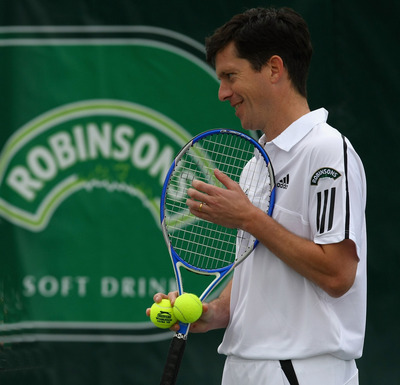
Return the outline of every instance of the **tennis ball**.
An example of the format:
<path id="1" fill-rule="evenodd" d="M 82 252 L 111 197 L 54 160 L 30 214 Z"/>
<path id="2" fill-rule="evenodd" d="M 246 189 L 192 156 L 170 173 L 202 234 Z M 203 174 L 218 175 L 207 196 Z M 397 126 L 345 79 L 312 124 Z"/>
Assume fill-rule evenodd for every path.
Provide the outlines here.
<path id="1" fill-rule="evenodd" d="M 202 303 L 196 295 L 188 293 L 185 293 L 177 297 L 174 304 L 173 310 L 176 318 L 180 321 L 186 323 L 192 323 L 198 320 L 202 314 Z"/>
<path id="2" fill-rule="evenodd" d="M 151 306 L 150 313 L 150 318 L 153 323 L 158 327 L 164 329 L 169 328 L 178 321 L 177 320 L 170 302 L 168 299 L 162 299 L 159 303 L 155 303 Z"/>

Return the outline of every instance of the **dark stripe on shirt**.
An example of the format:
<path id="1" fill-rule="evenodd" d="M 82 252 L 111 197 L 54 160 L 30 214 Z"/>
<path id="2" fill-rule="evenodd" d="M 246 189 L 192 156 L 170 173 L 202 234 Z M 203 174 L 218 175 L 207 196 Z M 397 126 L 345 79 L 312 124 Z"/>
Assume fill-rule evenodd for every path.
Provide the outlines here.
<path id="1" fill-rule="evenodd" d="M 348 146 L 347 148 L 346 138 L 342 135 L 343 142 L 344 160 L 345 182 L 346 196 L 346 200 L 345 227 L 345 239 L 349 239 L 350 225 L 350 200 L 349 196 L 348 175 L 348 159 L 347 152 Z"/>

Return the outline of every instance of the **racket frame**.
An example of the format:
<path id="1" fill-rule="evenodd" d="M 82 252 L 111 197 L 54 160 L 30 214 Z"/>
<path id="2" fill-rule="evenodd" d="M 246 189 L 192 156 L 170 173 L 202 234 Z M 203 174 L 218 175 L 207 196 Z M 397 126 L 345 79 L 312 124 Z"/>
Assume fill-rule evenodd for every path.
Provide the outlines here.
<path id="1" fill-rule="evenodd" d="M 276 189 L 274 172 L 269 158 L 265 151 L 259 143 L 248 135 L 238 131 L 227 129 L 215 129 L 201 133 L 190 140 L 180 151 L 177 155 L 168 171 L 163 187 L 160 205 L 160 220 L 164 239 L 167 245 L 174 270 L 179 295 L 183 294 L 183 289 L 182 276 L 180 270 L 182 267 L 194 273 L 211 276 L 216 276 L 199 297 L 203 302 L 211 292 L 229 273 L 249 256 L 260 242 L 256 239 L 253 245 L 238 259 L 237 254 L 234 262 L 226 266 L 215 269 L 207 269 L 199 268 L 188 263 L 179 256 L 172 245 L 165 222 L 165 205 L 166 195 L 170 179 L 177 165 L 187 151 L 197 142 L 208 136 L 215 134 L 229 134 L 239 136 L 253 144 L 264 158 L 270 179 L 271 189 L 267 214 L 271 217 L 275 201 L 275 195 Z M 160 385 L 171 385 L 175 384 L 180 365 L 186 344 L 187 336 L 189 332 L 190 325 L 179 321 L 179 329 L 175 334 L 172 340 Z"/>
<path id="2" fill-rule="evenodd" d="M 199 268 L 190 264 L 181 258 L 175 250 L 171 243 L 168 233 L 167 227 L 165 223 L 165 204 L 166 194 L 171 176 L 182 157 L 196 142 L 201 141 L 204 137 L 216 134 L 227 134 L 239 136 L 253 144 L 264 158 L 271 179 L 270 184 L 272 187 L 270 194 L 270 202 L 267 214 L 271 216 L 272 214 L 275 201 L 275 180 L 272 165 L 268 156 L 265 151 L 259 143 L 248 135 L 238 131 L 227 129 L 213 129 L 199 134 L 190 140 L 179 152 L 175 158 L 168 172 L 163 186 L 160 204 L 160 220 L 164 239 L 167 245 L 174 269 L 179 295 L 183 294 L 183 288 L 182 277 L 180 271 L 181 266 L 194 273 L 206 275 L 215 275 L 215 278 L 208 286 L 199 297 L 201 301 L 205 300 L 211 292 L 231 271 L 248 257 L 258 245 L 259 241 L 255 240 L 253 247 L 248 250 L 245 254 L 241 256 L 240 260 L 235 259 L 230 265 L 216 269 L 205 269 Z M 185 335 L 188 333 L 188 325 L 180 322 L 180 329 L 178 333 Z"/>

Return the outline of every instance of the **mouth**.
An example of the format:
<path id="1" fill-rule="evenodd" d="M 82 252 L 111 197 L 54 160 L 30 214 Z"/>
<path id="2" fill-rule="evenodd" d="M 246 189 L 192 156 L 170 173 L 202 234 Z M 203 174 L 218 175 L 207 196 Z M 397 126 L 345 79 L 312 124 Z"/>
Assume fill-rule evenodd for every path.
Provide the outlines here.
<path id="1" fill-rule="evenodd" d="M 235 110 L 236 114 L 238 110 L 240 106 L 241 106 L 243 102 L 240 102 L 232 106 Z"/>

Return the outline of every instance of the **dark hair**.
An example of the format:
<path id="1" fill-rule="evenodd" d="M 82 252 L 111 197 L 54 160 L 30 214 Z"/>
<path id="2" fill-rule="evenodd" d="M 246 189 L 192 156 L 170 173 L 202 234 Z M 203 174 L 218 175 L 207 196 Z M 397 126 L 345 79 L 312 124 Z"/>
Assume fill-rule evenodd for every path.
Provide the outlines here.
<path id="1" fill-rule="evenodd" d="M 215 67 L 215 60 L 217 53 L 226 47 L 230 42 L 234 42 L 238 57 L 248 60 L 254 70 L 260 71 L 273 55 L 281 56 L 285 67 L 294 86 L 299 93 L 305 97 L 307 96 L 306 84 L 312 53 L 312 48 L 308 26 L 304 19 L 292 9 L 285 7 L 280 9 L 270 8 L 256 8 L 250 9 L 241 14 L 235 15 L 232 19 L 216 30 L 212 36 L 206 38 L 206 58 L 208 63 Z"/>

